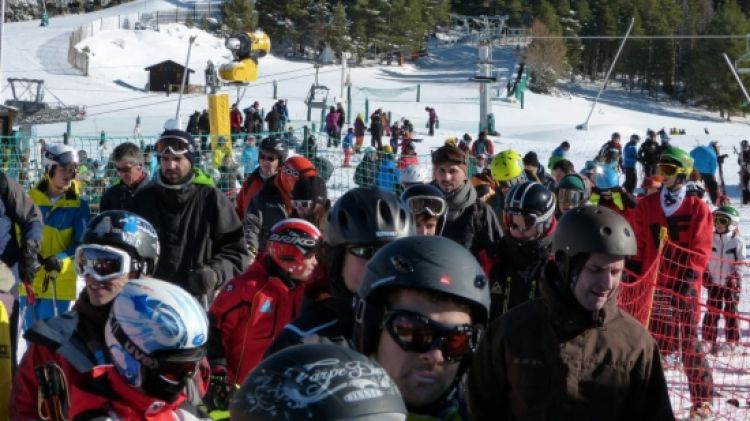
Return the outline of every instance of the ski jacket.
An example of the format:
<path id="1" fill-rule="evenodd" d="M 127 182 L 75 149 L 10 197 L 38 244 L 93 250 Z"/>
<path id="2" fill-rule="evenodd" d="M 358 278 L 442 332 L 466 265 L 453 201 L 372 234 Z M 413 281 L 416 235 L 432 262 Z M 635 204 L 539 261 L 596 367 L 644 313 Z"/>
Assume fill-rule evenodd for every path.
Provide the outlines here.
<path id="1" fill-rule="evenodd" d="M 634 224 L 633 217 L 634 209 L 637 205 L 637 201 L 634 196 L 620 187 L 609 190 L 611 197 L 604 197 L 601 190 L 595 187 L 594 187 L 590 198 L 589 199 L 589 205 L 606 207 L 620 214 L 632 225 Z"/>
<path id="2" fill-rule="evenodd" d="M 745 245 L 741 235 L 735 230 L 721 234 L 714 232 L 712 251 L 713 258 L 709 261 L 708 268 L 712 284 L 726 287 L 728 278 L 734 278 L 741 281 L 745 270 L 745 258 L 746 254 Z"/>
<path id="3" fill-rule="evenodd" d="M 548 162 L 547 168 L 552 170 L 555 164 L 559 161 L 566 158 L 567 152 L 562 146 L 557 146 L 552 152 Z"/>
<path id="4" fill-rule="evenodd" d="M 339 113 L 335 112 L 330 112 L 326 115 L 325 122 L 325 128 L 327 132 L 337 132 L 340 130 L 340 126 L 338 125 L 339 117 Z"/>
<path id="5" fill-rule="evenodd" d="M 336 111 L 338 115 L 337 126 L 341 129 L 344 127 L 346 119 L 346 114 L 344 109 L 343 106 L 337 106 Z"/>
<path id="6" fill-rule="evenodd" d="M 409 166 L 414 165 L 419 165 L 419 159 L 417 155 L 409 154 L 402 154 L 399 158 L 398 162 L 398 166 L 399 170 L 403 170 Z"/>
<path id="7" fill-rule="evenodd" d="M 57 277 L 57 300 L 76 300 L 76 275 L 73 262 L 74 253 L 79 244 L 91 216 L 88 202 L 80 197 L 79 184 L 75 180 L 70 188 L 54 205 L 47 195 L 48 180 L 46 176 L 36 187 L 31 190 L 30 196 L 41 212 L 44 223 L 40 253 L 43 259 L 55 254 L 62 263 L 62 268 Z M 50 287 L 45 292 L 43 286 L 47 273 L 42 267 L 37 273 L 33 281 L 33 289 L 37 298 L 53 298 L 54 289 Z M 26 288 L 19 288 L 19 296 L 26 296 Z"/>
<path id="8" fill-rule="evenodd" d="M 268 131 L 272 133 L 280 131 L 280 125 L 281 115 L 275 106 L 266 114 L 265 119 L 268 127 Z"/>
<path id="9" fill-rule="evenodd" d="M 557 191 L 557 181 L 549 174 L 546 171 L 542 165 L 538 165 L 536 174 L 526 169 L 524 170 L 527 180 L 531 181 L 535 181 L 540 183 L 544 185 L 548 190 L 554 193 Z"/>
<path id="10" fill-rule="evenodd" d="M 715 150 L 710 146 L 699 146 L 690 151 L 690 155 L 694 161 L 694 168 L 701 174 L 707 174 L 714 175 L 718 167 L 718 159 Z"/>
<path id="11" fill-rule="evenodd" d="M 530 241 L 520 241 L 508 235 L 503 236 L 491 252 L 490 267 L 485 268 L 485 272 L 489 273 L 491 298 L 490 320 L 497 318 L 511 309 L 527 301 L 532 300 L 540 296 L 540 282 L 544 266 L 551 258 L 552 235 L 556 226 L 555 219 L 542 238 Z"/>
<path id="12" fill-rule="evenodd" d="M 674 419 L 656 342 L 642 325 L 617 306 L 617 294 L 612 294 L 602 309 L 596 312 L 585 310 L 574 297 L 567 283 L 563 282 L 554 262 L 550 262 L 545 269 L 542 284 L 542 298 L 522 304 L 491 324 L 484 336 L 474 357 L 468 378 L 468 392 L 471 417 L 475 421 L 492 420 L 669 420 Z"/>
<path id="13" fill-rule="evenodd" d="M 434 108 L 428 108 L 427 113 L 428 111 L 428 118 L 430 123 L 433 123 L 438 121 L 438 117 Z"/>
<path id="14" fill-rule="evenodd" d="M 626 142 L 623 154 L 623 168 L 635 168 L 637 160 L 637 149 L 636 147 L 637 143 L 633 140 Z"/>
<path id="15" fill-rule="evenodd" d="M 347 150 L 345 149 L 350 149 L 353 147 L 354 141 L 354 134 L 352 133 L 348 133 L 343 137 L 342 144 L 342 149 Z"/>
<path id="16" fill-rule="evenodd" d="M 278 222 L 289 217 L 292 211 L 289 193 L 282 192 L 276 181 L 277 177 L 274 177 L 274 181 L 265 184 L 261 190 L 252 200 L 242 221 L 242 225 L 247 245 L 251 250 L 260 251 L 266 250 L 266 241 L 271 228 Z"/>
<path id="17" fill-rule="evenodd" d="M 360 137 L 365 135 L 366 130 L 366 126 L 363 120 L 360 115 L 358 115 L 354 123 L 354 134 L 356 137 Z"/>
<path id="18" fill-rule="evenodd" d="M 246 146 L 242 149 L 241 158 L 241 164 L 243 165 L 244 173 L 254 172 L 258 168 L 259 162 L 259 150 L 257 146 Z"/>
<path id="19" fill-rule="evenodd" d="M 646 166 L 650 166 L 654 165 L 658 162 L 659 158 L 660 147 L 658 143 L 654 140 L 647 138 L 640 147 L 637 154 L 637 159 L 642 165 Z"/>
<path id="20" fill-rule="evenodd" d="M 679 287 L 677 280 L 691 280 L 684 278 L 700 279 L 707 266 L 711 253 L 712 243 L 713 225 L 711 213 L 708 207 L 695 190 L 689 189 L 679 207 L 670 217 L 666 217 L 661 205 L 660 192 L 655 192 L 640 199 L 633 213 L 634 230 L 637 242 L 637 255 L 631 267 L 637 272 L 642 272 L 648 269 L 657 256 L 659 249 L 659 233 L 661 227 L 667 227 L 668 239 L 677 245 L 693 252 L 689 254 L 689 260 L 680 263 L 693 272 L 689 274 L 677 268 L 673 269 L 658 279 L 660 285 L 669 288 Z"/>
<path id="21" fill-rule="evenodd" d="M 484 154 L 488 156 L 488 160 L 492 158 L 494 154 L 494 143 L 487 138 L 480 138 L 473 143 L 471 147 L 471 155 L 475 157 L 480 154 Z"/>
<path id="22" fill-rule="evenodd" d="M 266 351 L 284 326 L 298 316 L 304 295 L 304 286 L 282 275 L 268 255 L 262 253 L 245 272 L 229 282 L 216 298 L 209 311 L 209 342 L 208 357 L 212 367 L 222 365 L 226 367 L 229 381 L 240 385 L 247 375 L 262 359 Z"/>
<path id="23" fill-rule="evenodd" d="M 400 172 L 395 162 L 391 159 L 383 159 L 380 163 L 378 171 L 375 176 L 375 182 L 376 186 L 382 189 L 395 192 L 400 182 Z"/>
<path id="24" fill-rule="evenodd" d="M 233 131 L 239 131 L 242 126 L 242 114 L 239 110 L 235 108 L 230 111 L 230 126 Z"/>
<path id="25" fill-rule="evenodd" d="M 172 282 L 190 291 L 187 284 L 188 274 L 192 271 L 201 267 L 210 267 L 218 276 L 217 290 L 227 281 L 243 271 L 248 263 L 249 259 L 241 224 L 228 198 L 220 191 L 212 185 L 210 178 L 198 170 L 194 170 L 196 174 L 191 182 L 178 188 L 167 187 L 155 182 L 150 184 L 136 194 L 130 210 L 148 220 L 154 227 L 159 235 L 161 251 L 153 277 Z"/>
<path id="26" fill-rule="evenodd" d="M 381 138 L 383 134 L 383 127 L 384 127 L 381 116 L 377 113 L 374 113 L 371 117 L 370 129 L 371 135 L 377 138 Z"/>
<path id="27" fill-rule="evenodd" d="M 375 174 L 378 172 L 379 164 L 375 157 L 375 153 L 365 153 L 365 154 L 362 160 L 357 166 L 355 170 L 354 181 L 359 187 L 371 187 L 375 185 Z"/>
<path id="28" fill-rule="evenodd" d="M 236 203 L 235 207 L 236 213 L 241 220 L 243 219 L 250 203 L 255 196 L 263 187 L 266 181 L 271 181 L 271 178 L 264 180 L 260 174 L 260 168 L 258 167 L 244 181 L 236 198 Z"/>
<path id="29" fill-rule="evenodd" d="M 44 225 L 41 212 L 29 195 L 27 195 L 22 186 L 15 180 L 0 171 L 0 260 L 10 267 L 14 266 L 22 255 L 19 246 L 19 232 L 21 244 L 34 243 L 37 247 L 42 240 Z"/>
<path id="30" fill-rule="evenodd" d="M 132 186 L 128 186 L 119 179 L 116 184 L 106 190 L 102 196 L 100 204 L 99 211 L 103 212 L 111 210 L 122 210 L 129 209 L 135 195 L 149 183 L 149 181 L 146 173 L 144 172 L 142 179 Z"/>
<path id="31" fill-rule="evenodd" d="M 448 207 L 445 225 L 441 235 L 457 242 L 465 247 L 477 257 L 482 250 L 489 250 L 502 236 L 502 231 L 496 215 L 490 206 L 479 201 L 475 189 L 468 181 L 462 187 L 455 191 L 445 195 Z M 439 188 L 436 182 L 432 184 Z"/>

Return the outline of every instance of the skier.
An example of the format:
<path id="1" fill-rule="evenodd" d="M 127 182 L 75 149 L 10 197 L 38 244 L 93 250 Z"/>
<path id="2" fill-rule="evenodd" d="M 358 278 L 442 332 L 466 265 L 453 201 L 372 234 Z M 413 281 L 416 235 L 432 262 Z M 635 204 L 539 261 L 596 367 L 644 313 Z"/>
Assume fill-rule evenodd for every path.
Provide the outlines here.
<path id="1" fill-rule="evenodd" d="M 556 219 L 560 217 L 566 212 L 572 209 L 585 205 L 589 197 L 589 192 L 586 186 L 586 182 L 582 176 L 576 173 L 572 173 L 563 177 L 558 185 L 557 198 L 557 203 L 558 209 L 555 215 Z"/>
<path id="2" fill-rule="evenodd" d="M 447 209 L 447 203 L 441 190 L 436 187 L 429 184 L 419 184 L 414 184 L 403 192 L 401 199 L 410 210 L 414 217 L 416 233 L 418 235 L 440 235 L 445 224 Z"/>
<path id="3" fill-rule="evenodd" d="M 622 153 L 621 136 L 617 131 L 611 134 L 611 139 L 604 144 L 600 149 L 597 155 L 597 159 L 604 162 L 613 161 L 617 161 L 617 168 L 622 168 Z"/>
<path id="4" fill-rule="evenodd" d="M 631 194 L 634 194 L 638 179 L 636 166 L 637 158 L 637 146 L 641 138 L 636 134 L 632 134 L 629 141 L 626 144 L 624 148 L 623 161 L 622 165 L 625 173 L 625 181 L 623 185 L 624 190 Z"/>
<path id="5" fill-rule="evenodd" d="M 619 183 L 619 174 L 615 167 L 616 163 L 613 162 L 599 166 L 595 172 L 595 184 L 590 196 L 589 203 L 595 206 L 601 206 L 609 208 L 623 216 L 626 220 L 631 221 L 633 210 L 636 206 L 637 202 L 634 196 L 623 189 Z"/>
<path id="6" fill-rule="evenodd" d="M 711 204 L 716 205 L 719 196 L 718 187 L 715 175 L 718 167 L 718 157 L 713 142 L 709 145 L 696 146 L 689 154 L 694 161 L 695 170 L 699 173 L 710 196 Z"/>
<path id="7" fill-rule="evenodd" d="M 425 110 L 428 114 L 428 127 L 429 131 L 428 134 L 429 136 L 433 136 L 435 127 L 438 122 L 438 117 L 434 108 L 427 106 L 429 107 L 425 107 Z"/>
<path id="8" fill-rule="evenodd" d="M 236 212 L 240 219 L 243 219 L 250 203 L 255 196 L 263 187 L 268 182 L 273 182 L 273 178 L 276 174 L 282 162 L 286 161 L 288 153 L 287 146 L 277 137 L 267 137 L 261 141 L 259 149 L 259 166 L 245 179 L 236 199 Z"/>
<path id="9" fill-rule="evenodd" d="M 659 159 L 659 145 L 656 141 L 656 134 L 653 130 L 648 129 L 645 141 L 640 147 L 637 154 L 637 159 L 643 167 L 645 177 L 655 175 L 656 165 Z"/>
<path id="10" fill-rule="evenodd" d="M 557 161 L 568 158 L 566 157 L 570 149 L 570 143 L 567 141 L 563 141 L 560 145 L 553 150 L 550 157 L 548 161 L 548 165 L 547 166 L 550 171 L 552 171 L 554 166 Z"/>

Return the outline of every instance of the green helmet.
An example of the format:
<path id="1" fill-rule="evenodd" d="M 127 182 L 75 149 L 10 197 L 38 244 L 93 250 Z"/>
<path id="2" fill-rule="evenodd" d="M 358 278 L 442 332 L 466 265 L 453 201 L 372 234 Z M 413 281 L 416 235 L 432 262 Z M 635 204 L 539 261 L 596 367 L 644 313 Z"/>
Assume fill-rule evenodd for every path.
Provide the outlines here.
<path id="1" fill-rule="evenodd" d="M 730 218 L 732 225 L 738 225 L 740 218 L 739 212 L 733 207 L 729 206 L 723 206 L 713 211 L 714 216 L 718 214 L 723 215 Z"/>
<path id="2" fill-rule="evenodd" d="M 661 153 L 659 160 L 660 163 L 665 163 L 676 164 L 678 167 L 677 174 L 689 175 L 692 171 L 694 161 L 686 151 L 677 147 L 670 146 Z"/>
<path id="3" fill-rule="evenodd" d="M 511 180 L 521 176 L 524 170 L 524 166 L 521 154 L 514 150 L 509 149 L 498 153 L 493 159 L 490 165 L 491 173 L 496 182 Z"/>

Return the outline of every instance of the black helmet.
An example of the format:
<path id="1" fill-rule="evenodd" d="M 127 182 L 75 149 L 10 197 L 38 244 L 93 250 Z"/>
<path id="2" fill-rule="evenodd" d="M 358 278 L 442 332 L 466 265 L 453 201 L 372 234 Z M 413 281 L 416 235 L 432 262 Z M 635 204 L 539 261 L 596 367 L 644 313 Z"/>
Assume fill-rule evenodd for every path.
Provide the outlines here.
<path id="1" fill-rule="evenodd" d="M 555 207 L 555 196 L 549 189 L 539 182 L 528 181 L 514 185 L 506 196 L 504 209 L 506 218 L 513 214 L 520 214 L 533 216 L 535 224 L 541 224 L 544 232 L 548 228 L 554 215 Z"/>
<path id="2" fill-rule="evenodd" d="M 120 210 L 113 210 L 100 213 L 88 223 L 86 230 L 83 235 L 82 244 L 92 244 L 107 245 L 126 250 L 133 259 L 145 263 L 145 267 L 141 268 L 141 275 L 153 274 L 160 252 L 160 245 L 158 235 L 153 226 L 145 219 L 134 213 Z"/>
<path id="3" fill-rule="evenodd" d="M 291 347 L 272 355 L 261 362 L 246 379 L 241 387 L 232 397 L 230 404 L 231 419 L 241 421 L 276 421 L 281 419 L 291 421 L 358 419 L 406 420 L 407 411 L 398 389 L 384 369 L 372 360 L 348 348 L 329 344 L 306 344 Z"/>
<path id="4" fill-rule="evenodd" d="M 635 235 L 631 226 L 623 216 L 608 208 L 596 206 L 585 206 L 578 208 L 572 209 L 564 214 L 558 223 L 553 235 L 552 246 L 553 254 L 558 258 L 563 256 L 572 257 L 582 254 L 600 253 L 623 256 L 632 256 L 636 254 L 636 242 Z"/>
<path id="5" fill-rule="evenodd" d="M 262 140 L 259 149 L 264 152 L 273 154 L 279 157 L 279 161 L 282 162 L 287 159 L 288 152 L 288 148 L 286 144 L 280 137 L 276 136 L 270 136 L 272 137 L 267 137 Z"/>
<path id="6" fill-rule="evenodd" d="M 456 242 L 447 238 L 438 236 L 413 236 L 394 241 L 378 251 L 368 262 L 362 283 L 357 292 L 353 341 L 356 349 L 369 356 L 376 350 L 386 303 L 387 292 L 396 289 L 410 289 L 427 291 L 448 296 L 465 303 L 471 308 L 473 325 L 484 326 L 487 322 L 489 313 L 490 297 L 488 282 L 484 272 L 475 258 L 467 249 Z"/>
<path id="7" fill-rule="evenodd" d="M 406 189 L 401 196 L 402 201 L 415 217 L 422 214 L 427 214 L 438 218 L 436 230 L 436 235 L 440 235 L 447 217 L 448 206 L 442 191 L 433 185 L 429 184 L 415 184 Z"/>
<path id="8" fill-rule="evenodd" d="M 336 201 L 331 211 L 328 215 L 325 236 L 326 243 L 332 247 L 357 244 L 372 245 L 383 244 L 399 238 L 414 234 L 414 227 L 413 216 L 395 193 L 386 190 L 374 188 L 356 188 L 348 191 Z"/>

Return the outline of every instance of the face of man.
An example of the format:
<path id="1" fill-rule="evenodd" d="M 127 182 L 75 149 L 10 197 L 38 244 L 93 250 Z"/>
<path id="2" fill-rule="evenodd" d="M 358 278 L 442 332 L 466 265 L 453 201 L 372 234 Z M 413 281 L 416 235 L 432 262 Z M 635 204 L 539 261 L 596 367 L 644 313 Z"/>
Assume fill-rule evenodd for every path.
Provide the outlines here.
<path id="1" fill-rule="evenodd" d="M 573 291 L 578 302 L 586 309 L 592 311 L 600 310 L 605 304 L 610 297 L 619 287 L 624 267 L 624 258 L 620 256 L 616 256 L 599 253 L 596 253 L 591 255 L 583 267 L 579 275 Z"/>
<path id="2" fill-rule="evenodd" d="M 380 340 L 374 357 L 382 366 L 397 385 L 407 405 L 412 406 L 425 406 L 433 403 L 445 393 L 454 381 L 459 367 L 459 362 L 447 362 L 440 349 L 433 349 L 423 353 L 405 351 L 396 343 L 387 331 L 383 330 L 380 336 Z M 471 323 L 471 318 L 469 313 L 452 303 L 443 301 L 434 301 L 422 294 L 406 290 L 399 293 L 391 304 L 391 310 L 406 310 L 422 314 L 430 319 L 444 324 L 459 325 Z"/>
<path id="3" fill-rule="evenodd" d="M 66 166 L 56 165 L 54 167 L 53 174 L 51 178 L 51 187 L 58 192 L 63 192 L 68 190 L 72 185 L 73 181 L 76 177 L 78 169 L 77 164 L 71 163 Z"/>
<path id="4" fill-rule="evenodd" d="M 116 162 L 116 170 L 123 183 L 128 186 L 130 186 L 139 180 L 140 180 L 143 174 L 143 165 L 130 161 L 124 160 Z"/>
<path id="5" fill-rule="evenodd" d="M 436 235 L 437 225 L 437 217 L 427 216 L 417 216 L 415 220 L 416 224 L 416 234 L 419 235 L 432 236 Z"/>
<path id="6" fill-rule="evenodd" d="M 561 169 L 557 168 L 556 168 L 552 170 L 553 176 L 558 183 L 559 183 L 562 178 L 566 175 Z"/>
<path id="7" fill-rule="evenodd" d="M 344 255 L 344 262 L 342 268 L 342 278 L 348 290 L 355 294 L 361 284 L 365 271 L 367 263 L 369 259 L 361 257 L 355 256 L 351 251 L 347 250 Z"/>
<path id="8" fill-rule="evenodd" d="M 451 193 L 461 188 L 466 181 L 467 177 L 464 171 L 459 165 L 450 163 L 444 163 L 440 164 L 435 164 L 433 171 L 433 177 L 437 182 L 439 188 L 445 193 Z"/>
<path id="9" fill-rule="evenodd" d="M 179 155 L 168 153 L 159 154 L 160 170 L 163 178 L 170 183 L 176 183 L 185 178 L 192 168 L 190 161 L 183 155 Z"/>
<path id="10" fill-rule="evenodd" d="M 260 169 L 263 176 L 268 177 L 276 174 L 278 170 L 279 164 L 279 159 L 276 155 L 267 153 L 262 151 L 259 153 Z"/>
<path id="11" fill-rule="evenodd" d="M 130 278 L 128 275 L 123 275 L 114 279 L 106 281 L 97 281 L 89 275 L 85 275 L 84 278 L 87 290 L 91 304 L 95 306 L 103 306 L 115 299 Z"/>

